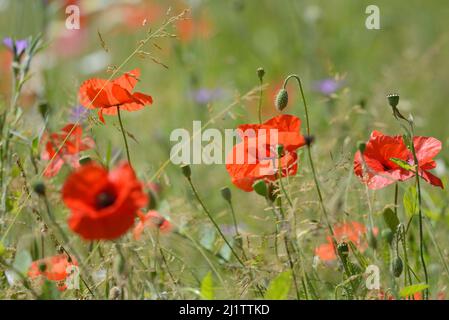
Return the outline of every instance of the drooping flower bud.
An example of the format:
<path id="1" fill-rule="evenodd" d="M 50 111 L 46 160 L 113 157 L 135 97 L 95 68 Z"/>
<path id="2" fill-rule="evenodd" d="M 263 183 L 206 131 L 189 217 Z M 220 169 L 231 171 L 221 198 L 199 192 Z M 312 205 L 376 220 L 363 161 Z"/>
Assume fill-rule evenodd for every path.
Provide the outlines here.
<path id="1" fill-rule="evenodd" d="M 221 190 L 221 194 L 224 199 L 228 202 L 230 202 L 232 197 L 231 190 L 227 187 L 223 187 Z"/>
<path id="2" fill-rule="evenodd" d="M 366 148 L 366 142 L 362 141 L 359 141 L 357 145 L 357 148 L 360 152 L 361 153 L 363 154 Z"/>
<path id="3" fill-rule="evenodd" d="M 388 228 L 389 229 L 383 229 L 381 233 L 381 236 L 384 241 L 390 245 L 391 245 L 394 237 L 394 234 L 392 230 Z"/>
<path id="4" fill-rule="evenodd" d="M 397 278 L 402 274 L 403 268 L 403 264 L 401 259 L 398 255 L 393 261 L 392 266 L 392 271 L 393 275 Z"/>
<path id="5" fill-rule="evenodd" d="M 315 141 L 315 137 L 312 135 L 305 135 L 304 137 L 306 145 L 310 147 L 313 142 Z"/>
<path id="6" fill-rule="evenodd" d="M 183 165 L 182 164 L 181 168 L 183 175 L 188 179 L 192 178 L 191 177 L 191 169 L 189 165 L 187 164 Z"/>
<path id="7" fill-rule="evenodd" d="M 372 229 L 369 229 L 368 234 L 368 242 L 371 248 L 373 249 L 377 249 L 377 239 Z"/>
<path id="8" fill-rule="evenodd" d="M 288 93 L 286 89 L 280 89 L 276 97 L 275 102 L 275 106 L 278 111 L 281 111 L 287 107 L 288 103 Z"/>

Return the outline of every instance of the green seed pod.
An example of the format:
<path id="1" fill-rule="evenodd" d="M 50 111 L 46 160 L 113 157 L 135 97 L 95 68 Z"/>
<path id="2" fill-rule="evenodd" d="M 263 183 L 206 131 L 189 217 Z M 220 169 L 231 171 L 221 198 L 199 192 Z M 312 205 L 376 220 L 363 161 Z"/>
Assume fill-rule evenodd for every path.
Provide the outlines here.
<path id="1" fill-rule="evenodd" d="M 227 187 L 225 187 L 221 189 L 221 194 L 224 199 L 228 202 L 230 202 L 232 197 L 231 190 Z"/>
<path id="2" fill-rule="evenodd" d="M 384 241 L 390 245 L 391 245 L 394 238 L 394 233 L 389 228 L 387 229 L 383 229 L 381 233 L 381 236 Z"/>
<path id="3" fill-rule="evenodd" d="M 192 178 L 191 177 L 191 170 L 189 165 L 187 164 L 183 165 L 182 164 L 181 168 L 183 175 L 188 179 Z"/>
<path id="4" fill-rule="evenodd" d="M 387 98 L 390 106 L 394 108 L 398 105 L 399 101 L 399 95 L 397 94 L 390 94 L 386 96 L 388 97 Z"/>
<path id="5" fill-rule="evenodd" d="M 338 243 L 337 250 L 339 254 L 342 259 L 346 259 L 348 257 L 349 253 L 349 247 L 347 243 L 345 242 L 343 242 L 339 244 Z"/>
<path id="6" fill-rule="evenodd" d="M 288 93 L 286 89 L 281 89 L 278 93 L 275 100 L 275 106 L 278 111 L 281 111 L 287 107 L 288 103 Z"/>
<path id="7" fill-rule="evenodd" d="M 397 278 L 402 274 L 403 268 L 403 264 L 401 259 L 398 255 L 393 261 L 392 266 L 392 271 L 393 275 Z"/>
<path id="8" fill-rule="evenodd" d="M 257 74 L 260 81 L 262 82 L 263 80 L 263 78 L 265 74 L 265 70 L 261 67 L 260 66 L 257 70 Z"/>

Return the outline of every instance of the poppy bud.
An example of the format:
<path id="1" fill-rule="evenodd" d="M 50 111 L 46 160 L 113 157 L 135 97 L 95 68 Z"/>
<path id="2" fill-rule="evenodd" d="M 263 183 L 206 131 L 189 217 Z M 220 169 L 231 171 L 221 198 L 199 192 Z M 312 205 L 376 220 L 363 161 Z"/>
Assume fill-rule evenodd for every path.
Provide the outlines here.
<path id="1" fill-rule="evenodd" d="M 394 234 L 391 229 L 387 228 L 389 229 L 383 229 L 381 233 L 381 235 L 382 239 L 390 245 L 391 245 L 392 242 L 394 237 Z"/>
<path id="2" fill-rule="evenodd" d="M 90 157 L 86 156 L 85 157 L 81 157 L 79 160 L 79 164 L 81 165 L 85 165 L 91 162 L 93 160 Z"/>
<path id="3" fill-rule="evenodd" d="M 357 148 L 360 152 L 361 153 L 363 154 L 366 148 L 366 143 L 362 141 L 360 141 L 359 143 L 358 141 Z"/>
<path id="4" fill-rule="evenodd" d="M 278 111 L 281 111 L 287 107 L 288 103 L 288 93 L 286 89 L 281 89 L 278 93 L 275 100 L 275 106 Z"/>
<path id="5" fill-rule="evenodd" d="M 398 105 L 399 101 L 399 95 L 397 94 L 391 94 L 387 95 L 387 97 L 389 104 L 392 108 L 394 108 Z"/>
<path id="6" fill-rule="evenodd" d="M 43 262 L 39 264 L 38 268 L 40 272 L 45 272 L 47 268 L 47 267 L 46 263 Z"/>
<path id="7" fill-rule="evenodd" d="M 339 254 L 342 259 L 346 259 L 349 254 L 349 247 L 347 243 L 345 242 L 343 242 L 339 244 L 338 243 L 337 250 Z"/>
<path id="8" fill-rule="evenodd" d="M 232 195 L 231 194 L 231 190 L 227 187 L 225 187 L 221 189 L 221 194 L 224 199 L 228 202 L 232 201 L 231 200 Z"/>
<path id="9" fill-rule="evenodd" d="M 256 193 L 264 197 L 268 196 L 267 195 L 267 187 L 265 181 L 261 180 L 259 180 L 253 184 L 253 188 Z"/>
<path id="10" fill-rule="evenodd" d="M 40 103 L 38 107 L 39 112 L 43 119 L 46 119 L 50 111 L 50 105 L 48 103 L 44 102 L 45 103 Z"/>
<path id="11" fill-rule="evenodd" d="M 181 168 L 183 175 L 188 179 L 192 178 L 191 177 L 191 170 L 189 165 L 187 164 L 183 165 L 182 164 Z"/>
<path id="12" fill-rule="evenodd" d="M 33 188 L 37 195 L 38 194 L 40 196 L 45 196 L 45 185 L 41 182 L 39 182 L 34 184 Z"/>
<path id="13" fill-rule="evenodd" d="M 401 259 L 398 255 L 393 261 L 392 266 L 392 271 L 393 275 L 397 278 L 402 274 L 403 268 L 403 264 Z"/>
<path id="14" fill-rule="evenodd" d="M 304 137 L 306 145 L 309 146 L 315 141 L 315 137 L 311 135 L 309 136 L 310 135 L 305 135 Z"/>
<path id="15" fill-rule="evenodd" d="M 257 74 L 260 81 L 262 82 L 263 80 L 263 78 L 265 74 L 265 70 L 261 67 L 260 66 L 257 70 Z"/>

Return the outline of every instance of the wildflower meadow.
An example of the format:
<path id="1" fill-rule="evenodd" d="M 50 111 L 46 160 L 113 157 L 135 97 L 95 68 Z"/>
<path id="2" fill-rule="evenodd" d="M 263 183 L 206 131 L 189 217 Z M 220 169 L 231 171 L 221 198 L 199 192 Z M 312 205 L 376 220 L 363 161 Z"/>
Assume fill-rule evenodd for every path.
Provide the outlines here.
<path id="1" fill-rule="evenodd" d="M 446 300 L 449 296 L 449 220 L 448 171 L 449 159 L 448 102 L 449 7 L 444 1 L 260 0 L 0 0 L 0 299 L 99 300 L 315 300 Z M 257 305 L 249 314 L 268 314 L 268 305 Z M 245 309 L 231 308 L 224 313 L 243 314 Z"/>

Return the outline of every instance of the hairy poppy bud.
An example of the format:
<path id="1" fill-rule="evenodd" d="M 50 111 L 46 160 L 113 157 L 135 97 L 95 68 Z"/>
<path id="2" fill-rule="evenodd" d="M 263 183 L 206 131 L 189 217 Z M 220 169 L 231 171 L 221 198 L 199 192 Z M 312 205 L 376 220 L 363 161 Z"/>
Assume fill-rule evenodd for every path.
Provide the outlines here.
<path id="1" fill-rule="evenodd" d="M 263 80 L 264 74 L 265 76 L 265 72 L 264 68 L 260 67 L 257 70 L 257 74 L 260 81 L 262 82 Z"/>
<path id="2" fill-rule="evenodd" d="M 183 165 L 182 164 L 181 168 L 183 175 L 188 179 L 192 178 L 191 177 L 191 170 L 189 165 L 187 164 Z"/>
<path id="3" fill-rule="evenodd" d="M 389 229 L 383 229 L 381 233 L 381 236 L 384 241 L 390 245 L 391 245 L 392 242 L 394 237 L 394 234 L 392 230 L 388 228 Z"/>
<path id="4" fill-rule="evenodd" d="M 281 111 L 287 107 L 288 103 L 288 93 L 286 89 L 281 89 L 278 93 L 275 100 L 275 106 L 278 111 Z"/>
<path id="5" fill-rule="evenodd" d="M 398 105 L 399 101 L 399 95 L 397 94 L 391 94 L 387 95 L 387 97 L 389 104 L 392 108 L 394 108 Z"/>
<path id="6" fill-rule="evenodd" d="M 50 105 L 48 103 L 44 102 L 42 103 L 40 103 L 38 107 L 39 112 L 44 120 L 45 119 L 46 119 L 50 111 Z"/>
<path id="7" fill-rule="evenodd" d="M 221 190 L 221 194 L 224 199 L 229 202 L 231 201 L 231 196 L 232 198 L 231 191 L 228 187 L 223 187 Z"/>
<path id="8" fill-rule="evenodd" d="M 268 196 L 267 195 L 267 187 L 265 181 L 261 180 L 259 180 L 253 184 L 253 188 L 256 193 L 264 197 Z"/>
<path id="9" fill-rule="evenodd" d="M 312 135 L 308 136 L 310 135 L 305 135 L 304 137 L 306 145 L 309 146 L 315 141 L 315 137 Z"/>
<path id="10" fill-rule="evenodd" d="M 337 250 L 339 254 L 342 259 L 346 259 L 349 254 L 349 247 L 347 243 L 345 242 L 343 242 L 339 244 L 338 243 Z"/>
<path id="11" fill-rule="evenodd" d="M 397 278 L 402 274 L 403 268 L 403 264 L 401 259 L 398 255 L 393 261 L 392 266 L 392 271 L 393 275 Z"/>
<path id="12" fill-rule="evenodd" d="M 81 165 L 84 165 L 89 163 L 93 160 L 89 157 L 87 156 L 83 156 L 85 157 L 81 157 L 79 160 L 79 164 Z"/>
<path id="13" fill-rule="evenodd" d="M 363 154 L 366 148 L 366 143 L 362 141 L 359 141 L 357 145 L 357 148 L 360 152 L 361 153 Z"/>
<path id="14" fill-rule="evenodd" d="M 37 195 L 38 194 L 40 196 L 44 196 L 45 194 L 45 185 L 41 182 L 36 182 L 38 183 L 34 184 L 33 188 Z"/>

